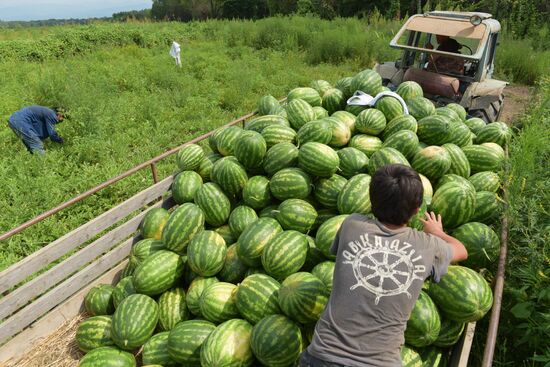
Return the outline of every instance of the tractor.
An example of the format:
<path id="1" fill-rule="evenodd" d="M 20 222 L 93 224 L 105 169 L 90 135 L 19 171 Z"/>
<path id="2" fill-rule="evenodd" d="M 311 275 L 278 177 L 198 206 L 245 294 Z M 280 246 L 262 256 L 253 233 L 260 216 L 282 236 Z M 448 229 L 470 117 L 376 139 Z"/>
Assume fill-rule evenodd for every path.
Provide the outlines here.
<path id="1" fill-rule="evenodd" d="M 501 28 L 500 23 L 487 13 L 471 12 L 432 11 L 427 13 L 414 15 L 410 17 L 391 41 L 390 47 L 404 50 L 399 60 L 375 65 L 375 69 L 382 77 L 383 83 L 392 90 L 405 81 L 415 81 L 422 86 L 425 96 L 435 102 L 438 106 L 453 102 L 462 105 L 471 117 L 479 117 L 487 123 L 497 121 L 502 111 L 504 99 L 503 91 L 508 82 L 493 79 L 494 65 L 499 32 Z"/>

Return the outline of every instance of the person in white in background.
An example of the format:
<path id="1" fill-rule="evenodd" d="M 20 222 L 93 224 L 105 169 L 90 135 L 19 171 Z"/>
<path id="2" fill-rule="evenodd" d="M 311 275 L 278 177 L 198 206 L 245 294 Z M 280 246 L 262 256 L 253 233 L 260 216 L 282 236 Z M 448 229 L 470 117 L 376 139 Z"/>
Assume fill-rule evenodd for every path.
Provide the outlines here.
<path id="1" fill-rule="evenodd" d="M 176 63 L 177 66 L 181 67 L 181 56 L 180 58 L 181 49 L 180 45 L 177 42 L 173 41 L 169 54 L 175 59 Z"/>

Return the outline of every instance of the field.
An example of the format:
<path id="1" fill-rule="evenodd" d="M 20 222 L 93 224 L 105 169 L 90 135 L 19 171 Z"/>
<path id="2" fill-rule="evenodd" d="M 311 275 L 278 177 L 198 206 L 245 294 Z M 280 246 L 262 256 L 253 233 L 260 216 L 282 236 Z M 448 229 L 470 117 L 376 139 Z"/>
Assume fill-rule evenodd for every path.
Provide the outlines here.
<path id="1" fill-rule="evenodd" d="M 3 77 L 3 87 L 0 92 L 0 120 L 5 121 L 14 110 L 29 104 L 62 105 L 69 109 L 71 118 L 57 127 L 66 142 L 62 147 L 48 141 L 44 157 L 29 156 L 21 143 L 4 123 L 0 131 L 2 161 L 0 175 L 2 182 L 0 232 L 4 232 L 54 206 L 154 156 L 255 109 L 258 97 L 267 94 L 282 98 L 290 89 L 320 78 L 333 82 L 344 76 L 349 76 L 380 61 L 396 59 L 400 55 L 386 45 L 401 24 L 376 17 L 367 20 L 341 19 L 330 22 L 312 18 L 272 18 L 256 22 L 240 21 L 212 21 L 192 23 L 97 24 L 93 25 L 10 30 L 0 33 L 0 73 Z M 548 290 L 548 207 L 541 203 L 548 203 L 548 115 L 549 81 L 544 79 L 550 69 L 550 51 L 534 51 L 528 42 L 513 40 L 504 35 L 497 57 L 497 77 L 521 84 L 536 85 L 538 97 L 529 103 L 530 113 L 515 122 L 523 128 L 511 148 L 510 177 L 511 263 L 508 267 L 506 297 L 497 360 L 498 366 L 533 365 L 538 362 L 524 362 L 535 353 L 549 352 L 542 343 L 549 338 L 547 306 L 550 300 Z M 3 243 L 0 252 L 0 271 L 151 184 L 152 178 L 149 169 L 115 185 Z M 167 52 L 172 39 L 182 44 L 183 68 L 177 68 Z M 172 159 L 158 166 L 161 178 L 171 174 L 175 165 Z M 523 348 L 524 353 L 514 356 L 514 348 Z M 538 355 L 541 365 L 550 359 Z"/>

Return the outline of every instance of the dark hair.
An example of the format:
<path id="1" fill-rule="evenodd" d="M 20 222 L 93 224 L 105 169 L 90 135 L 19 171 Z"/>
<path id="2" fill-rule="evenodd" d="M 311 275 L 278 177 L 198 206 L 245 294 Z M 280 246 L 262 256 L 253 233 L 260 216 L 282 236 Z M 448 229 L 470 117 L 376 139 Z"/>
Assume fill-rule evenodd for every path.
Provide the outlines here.
<path id="1" fill-rule="evenodd" d="M 399 225 L 406 224 L 415 213 L 416 209 L 421 206 L 423 197 L 423 186 L 420 177 L 416 171 L 410 167 L 398 164 L 384 165 L 376 171 L 372 177 L 370 185 L 370 198 L 372 206 L 372 211 L 375 217 L 381 222 L 390 224 Z"/>

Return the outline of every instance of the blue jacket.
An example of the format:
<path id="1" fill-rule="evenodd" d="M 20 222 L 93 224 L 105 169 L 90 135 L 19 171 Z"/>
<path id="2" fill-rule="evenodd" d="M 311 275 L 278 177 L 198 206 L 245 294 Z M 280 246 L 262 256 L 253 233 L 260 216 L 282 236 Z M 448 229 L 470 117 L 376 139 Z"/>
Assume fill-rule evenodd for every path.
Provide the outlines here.
<path id="1" fill-rule="evenodd" d="M 25 133 L 32 136 L 36 135 L 38 137 L 43 140 L 49 137 L 53 142 L 61 142 L 62 140 L 57 133 L 54 126 L 58 121 L 56 112 L 51 109 L 41 106 L 34 105 L 36 106 L 29 106 L 17 111 L 10 116 L 9 121 L 10 126 L 25 135 Z"/>

